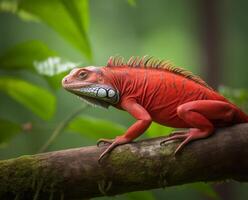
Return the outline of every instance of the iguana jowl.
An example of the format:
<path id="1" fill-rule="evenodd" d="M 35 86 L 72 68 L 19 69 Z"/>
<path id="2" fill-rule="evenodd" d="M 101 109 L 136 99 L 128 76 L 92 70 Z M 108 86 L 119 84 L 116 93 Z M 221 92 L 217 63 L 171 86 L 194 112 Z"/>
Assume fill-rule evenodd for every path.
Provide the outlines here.
<path id="1" fill-rule="evenodd" d="M 229 126 L 238 123 L 243 123 L 248 122 L 248 116 L 237 107 L 211 88 L 201 79 L 190 72 L 174 66 L 165 61 L 160 61 L 149 57 L 145 56 L 141 58 L 131 57 L 126 64 L 121 57 L 111 57 L 108 62 L 107 66 L 101 67 L 92 66 L 74 69 L 63 79 L 62 84 L 65 89 L 81 97 L 86 101 L 92 104 L 104 107 L 113 106 L 119 109 L 129 112 L 137 121 L 131 126 L 127 130 L 123 135 L 119 136 L 112 140 L 108 139 L 101 139 L 97 142 L 104 142 L 110 144 L 106 150 L 101 154 L 99 160 L 107 153 L 111 151 L 115 146 L 130 142 L 142 134 L 150 125 L 152 121 L 168 126 L 178 128 L 189 128 L 188 131 L 177 132 L 164 140 L 163 143 L 171 140 L 182 139 L 182 143 L 176 148 L 175 153 L 179 151 L 184 145 L 193 140 L 207 137 L 212 134 L 215 127 Z"/>

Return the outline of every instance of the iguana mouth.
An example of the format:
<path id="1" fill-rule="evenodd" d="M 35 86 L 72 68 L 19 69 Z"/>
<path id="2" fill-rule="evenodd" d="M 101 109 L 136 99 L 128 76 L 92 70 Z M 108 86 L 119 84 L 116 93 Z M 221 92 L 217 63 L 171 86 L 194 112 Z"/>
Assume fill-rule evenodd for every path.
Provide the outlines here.
<path id="1" fill-rule="evenodd" d="M 95 84 L 91 84 L 84 87 L 76 88 L 68 90 L 69 91 L 75 94 L 81 98 L 82 100 L 91 105 L 98 106 L 106 108 L 108 108 L 109 105 L 113 105 L 118 103 L 119 101 L 119 94 L 118 90 L 106 85 Z"/>

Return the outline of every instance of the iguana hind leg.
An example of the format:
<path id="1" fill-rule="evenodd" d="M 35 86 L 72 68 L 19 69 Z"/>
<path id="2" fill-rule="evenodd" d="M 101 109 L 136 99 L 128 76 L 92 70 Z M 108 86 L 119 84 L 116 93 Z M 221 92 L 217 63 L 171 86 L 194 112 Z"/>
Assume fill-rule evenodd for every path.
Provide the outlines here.
<path id="1" fill-rule="evenodd" d="M 212 122 L 216 120 L 221 121 L 224 123 L 227 123 L 232 121 L 236 112 L 236 110 L 229 104 L 225 102 L 213 100 L 197 100 L 180 105 L 177 109 L 177 113 L 179 117 L 187 123 L 191 128 L 184 133 L 173 135 L 165 139 L 161 144 L 172 140 L 183 139 L 183 142 L 179 145 L 175 151 L 176 153 L 185 145 L 191 141 L 196 139 L 205 138 L 212 134 L 214 130 L 214 125 Z"/>

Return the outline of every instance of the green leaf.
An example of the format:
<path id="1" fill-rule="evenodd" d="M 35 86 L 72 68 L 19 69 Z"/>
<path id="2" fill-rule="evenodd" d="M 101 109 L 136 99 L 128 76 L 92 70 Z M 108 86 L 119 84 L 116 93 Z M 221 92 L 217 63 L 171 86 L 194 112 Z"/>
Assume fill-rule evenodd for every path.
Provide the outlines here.
<path id="1" fill-rule="evenodd" d="M 0 119 L 0 131 L 1 129 L 0 136 L 0 145 L 6 144 L 7 143 L 17 134 L 21 131 L 21 127 L 20 125 L 10 121 L 2 119 Z"/>
<path id="2" fill-rule="evenodd" d="M 86 136 L 93 139 L 106 138 L 114 138 L 118 135 L 124 134 L 125 128 L 118 124 L 113 123 L 109 121 L 98 119 L 86 116 L 80 116 L 71 121 L 67 129 L 80 134 L 84 136 Z"/>
<path id="3" fill-rule="evenodd" d="M 53 116 L 55 109 L 56 104 L 56 100 L 55 98 L 51 93 L 44 89 L 40 87 L 34 85 L 30 83 L 23 80 L 6 77 L 1 77 L 0 80 L 0 91 L 4 92 L 15 100 L 23 105 L 40 117 L 45 120 L 49 119 Z"/>
<path id="4" fill-rule="evenodd" d="M 17 1 L 1 0 L 0 3 L 0 11 L 3 12 L 12 12 L 14 13 L 17 9 L 17 5 L 18 7 Z"/>
<path id="5" fill-rule="evenodd" d="M 66 0 L 62 0 L 63 3 L 66 8 L 70 14 L 72 18 L 76 24 L 77 26 L 80 30 L 82 34 L 85 34 L 85 30 L 89 29 L 88 28 L 89 15 L 88 14 L 88 0 L 69 0 L 71 1 Z"/>
<path id="6" fill-rule="evenodd" d="M 91 50 L 86 30 L 88 19 L 88 0 L 72 0 L 68 1 L 64 0 L 21 0 L 19 4 L 19 9 L 23 10 L 36 16 L 42 21 L 48 25 L 56 31 L 73 45 L 77 48 L 89 59 L 91 59 Z"/>
<path id="7" fill-rule="evenodd" d="M 61 81 L 67 71 L 77 66 L 77 64 L 72 62 L 65 61 L 59 57 L 57 57 L 55 52 L 49 49 L 46 45 L 41 42 L 37 41 L 29 41 L 24 43 L 16 45 L 4 53 L 0 58 L 0 65 L 3 69 L 12 70 L 26 69 L 29 70 L 34 71 L 39 74 L 44 76 L 44 77 L 52 88 L 57 89 L 61 87 Z"/>
<path id="8" fill-rule="evenodd" d="M 187 187 L 189 187 L 193 188 L 207 196 L 211 198 L 212 199 L 219 200 L 220 198 L 220 197 L 216 191 L 215 191 L 211 185 L 206 183 L 200 182 L 196 183 L 188 184 Z"/>
<path id="9" fill-rule="evenodd" d="M 18 2 L 20 1 L 16 0 L 0 0 L 0 12 L 9 12 L 17 15 L 22 19 L 26 21 L 33 21 L 38 22 L 39 20 L 33 15 L 22 10 L 18 10 Z"/>
<path id="10" fill-rule="evenodd" d="M 163 136 L 169 135 L 174 129 L 174 128 L 164 126 L 153 122 L 152 124 L 147 131 L 147 135 L 150 137 L 154 137 Z"/>
<path id="11" fill-rule="evenodd" d="M 57 54 L 55 52 L 49 49 L 46 45 L 41 42 L 37 41 L 29 41 L 24 43 L 16 45 L 7 51 L 2 55 L 0 57 L 0 62 L 1 68 L 10 69 L 25 69 L 34 70 L 34 62 L 36 61 L 40 61 L 48 58 L 49 57 L 54 56 Z"/>

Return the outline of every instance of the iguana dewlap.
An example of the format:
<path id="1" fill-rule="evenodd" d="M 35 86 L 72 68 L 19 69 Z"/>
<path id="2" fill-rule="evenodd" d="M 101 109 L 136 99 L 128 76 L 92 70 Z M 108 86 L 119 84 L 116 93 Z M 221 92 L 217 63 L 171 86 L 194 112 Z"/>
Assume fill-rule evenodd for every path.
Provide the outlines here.
<path id="1" fill-rule="evenodd" d="M 164 142 L 177 139 L 183 139 L 182 143 L 177 148 L 175 153 L 191 140 L 205 138 L 212 134 L 215 127 L 229 126 L 238 123 L 243 123 L 248 122 L 248 116 L 237 107 L 211 88 L 202 80 L 198 77 L 187 71 L 172 65 L 164 61 L 156 60 L 145 56 L 141 58 L 130 58 L 128 62 L 124 63 L 122 58 L 118 57 L 111 57 L 108 62 L 107 66 L 101 67 L 96 67 L 92 66 L 73 69 L 62 81 L 63 87 L 67 90 L 79 96 L 89 103 L 104 107 L 112 106 L 129 112 L 137 121 L 131 126 L 127 130 L 123 135 L 119 136 L 112 140 L 106 139 L 99 140 L 99 142 L 105 142 L 110 144 L 100 157 L 99 160 L 108 152 L 118 145 L 130 142 L 142 134 L 150 125 L 152 121 L 168 126 L 178 128 L 189 128 L 189 131 L 184 131 L 179 134 L 175 134 L 165 139 Z"/>

